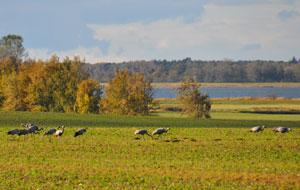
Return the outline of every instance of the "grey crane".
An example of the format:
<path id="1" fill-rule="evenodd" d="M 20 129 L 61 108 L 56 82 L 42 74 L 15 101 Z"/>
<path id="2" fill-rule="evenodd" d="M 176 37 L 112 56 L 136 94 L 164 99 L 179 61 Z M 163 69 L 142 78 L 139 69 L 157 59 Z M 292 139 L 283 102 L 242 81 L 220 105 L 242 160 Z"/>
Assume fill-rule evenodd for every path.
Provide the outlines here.
<path id="1" fill-rule="evenodd" d="M 76 137 L 84 134 L 87 130 L 87 128 L 81 128 L 83 129 L 79 129 L 79 130 L 75 132 L 74 137 Z"/>
<path id="2" fill-rule="evenodd" d="M 19 133 L 19 129 L 14 129 L 9 131 L 6 133 L 9 135 L 15 135 Z"/>
<path id="3" fill-rule="evenodd" d="M 279 126 L 281 127 L 277 127 L 272 130 L 276 133 L 277 132 L 283 133 L 287 133 L 292 130 L 291 128 L 283 127 Z"/>
<path id="4" fill-rule="evenodd" d="M 24 135 L 24 142 L 25 140 L 25 136 L 29 134 L 29 133 L 28 129 L 20 129 L 17 134 L 19 136 Z"/>
<path id="5" fill-rule="evenodd" d="M 144 136 L 145 134 L 149 136 L 153 139 L 153 137 L 149 134 L 147 130 L 143 129 L 138 129 L 140 130 L 136 130 L 134 133 L 136 136 L 138 134 L 143 136 L 144 140 L 145 140 Z"/>
<path id="6" fill-rule="evenodd" d="M 55 129 L 53 128 L 48 130 L 44 132 L 43 136 L 48 135 L 53 135 L 60 127 L 61 126 L 57 126 L 57 129 Z"/>
<path id="7" fill-rule="evenodd" d="M 258 132 L 262 131 L 266 128 L 263 124 L 263 126 L 256 126 L 251 128 L 250 131 L 251 132 Z"/>
<path id="8" fill-rule="evenodd" d="M 24 136 L 28 134 L 29 134 L 29 133 L 28 129 L 23 129 L 19 130 L 18 134 L 19 136 L 24 135 Z"/>
<path id="9" fill-rule="evenodd" d="M 31 123 L 25 123 L 27 124 L 21 123 L 21 126 L 30 131 L 28 132 L 30 133 L 34 133 L 35 134 L 39 131 L 43 130 L 43 128 L 40 128 L 39 130 L 38 126 L 35 125 Z"/>
<path id="10" fill-rule="evenodd" d="M 155 135 L 159 135 L 159 138 L 163 133 L 167 133 L 170 129 L 170 128 L 165 129 L 163 128 L 159 128 L 155 130 L 152 132 L 153 137 Z"/>
<path id="11" fill-rule="evenodd" d="M 65 126 L 62 126 L 61 129 L 57 130 L 56 131 L 54 135 L 57 137 L 59 136 L 59 137 L 63 135 Z"/>
<path id="12" fill-rule="evenodd" d="M 37 132 L 40 133 L 37 131 L 41 131 L 44 129 L 42 128 L 39 129 L 38 126 L 34 125 L 31 126 L 30 126 L 26 129 L 30 132 L 28 133 L 32 133 L 36 134 Z"/>

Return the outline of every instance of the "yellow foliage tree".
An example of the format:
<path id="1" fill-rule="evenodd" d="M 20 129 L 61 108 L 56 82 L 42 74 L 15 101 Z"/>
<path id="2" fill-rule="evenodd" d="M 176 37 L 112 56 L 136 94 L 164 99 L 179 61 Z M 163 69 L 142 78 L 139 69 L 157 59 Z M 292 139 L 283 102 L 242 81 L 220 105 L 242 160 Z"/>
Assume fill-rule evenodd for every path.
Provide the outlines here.
<path id="1" fill-rule="evenodd" d="M 27 76 L 27 81 L 28 81 L 24 87 L 25 89 L 26 87 L 27 95 L 24 99 L 24 101 L 27 102 L 28 106 L 28 111 L 50 111 L 50 110 L 53 105 L 52 106 L 53 94 L 53 85 L 50 84 L 49 81 L 54 72 L 51 72 L 47 71 L 47 66 L 44 62 L 40 61 L 37 62 L 33 61 L 29 61 L 25 63 L 20 67 L 19 75 L 24 77 L 24 81 Z"/>
<path id="2" fill-rule="evenodd" d="M 4 89 L 6 85 L 7 80 L 8 82 L 9 75 L 13 73 L 14 73 L 15 75 L 18 68 L 19 63 L 20 65 L 20 61 L 11 57 L 6 57 L 5 59 L 1 59 L 0 57 L 0 106 L 1 106 L 5 99 Z"/>
<path id="3" fill-rule="evenodd" d="M 117 114 L 126 115 L 148 115 L 150 112 L 150 106 L 153 100 L 152 95 L 153 97 L 153 90 L 150 82 L 146 81 L 142 73 L 132 73 L 127 70 L 125 71 L 120 71 L 115 73 L 115 78 L 109 81 L 106 91 L 105 89 L 106 98 L 101 98 L 101 111 L 105 113 Z"/>
<path id="4" fill-rule="evenodd" d="M 99 113 L 101 95 L 103 94 L 103 86 L 99 84 L 100 83 L 94 80 L 88 79 L 89 80 L 82 81 L 78 86 L 77 96 L 75 105 L 74 106 L 74 110 L 75 112 L 83 114 L 88 113 Z"/>
<path id="5" fill-rule="evenodd" d="M 73 112 L 73 108 L 76 101 L 76 96 L 78 88 L 78 84 L 89 77 L 87 69 L 83 68 L 83 63 L 77 56 L 71 61 L 68 57 L 62 62 L 59 61 L 58 57 L 54 56 L 47 62 L 42 61 L 28 60 L 24 61 L 20 64 L 16 64 L 10 57 L 1 62 L 0 60 L 1 77 L 0 84 L 0 105 L 3 100 L 3 105 L 4 109 L 11 110 L 38 111 L 72 112 Z"/>
<path id="6" fill-rule="evenodd" d="M 195 83 L 194 79 L 188 78 L 185 81 L 181 83 L 179 88 L 177 88 L 178 91 L 177 96 L 178 100 L 183 104 L 182 108 L 183 110 L 183 114 L 184 114 L 190 117 L 199 118 L 205 117 L 206 118 L 210 118 L 210 114 L 209 114 L 211 107 L 211 102 L 208 95 L 206 94 L 201 94 L 200 87 L 202 85 Z"/>
<path id="7" fill-rule="evenodd" d="M 28 107 L 27 103 L 25 102 L 23 97 L 26 97 L 27 94 L 25 89 L 22 87 L 25 82 L 25 80 L 23 80 L 23 76 L 18 75 L 14 72 L 12 72 L 6 79 L 6 81 L 4 85 L 4 89 L 3 91 L 5 99 L 3 106 L 4 110 L 21 111 L 26 111 Z"/>

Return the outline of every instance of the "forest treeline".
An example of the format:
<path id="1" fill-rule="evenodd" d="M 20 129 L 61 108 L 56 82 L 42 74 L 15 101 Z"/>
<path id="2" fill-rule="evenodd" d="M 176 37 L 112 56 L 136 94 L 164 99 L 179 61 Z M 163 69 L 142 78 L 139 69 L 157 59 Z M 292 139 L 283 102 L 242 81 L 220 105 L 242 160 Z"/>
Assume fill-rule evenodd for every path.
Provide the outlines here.
<path id="1" fill-rule="evenodd" d="M 157 83 L 174 82 L 179 82 L 184 81 L 186 77 L 192 77 L 197 82 L 276 82 L 300 82 L 300 61 L 294 58 L 290 61 L 286 62 L 280 61 L 232 61 L 228 60 L 216 61 L 209 61 L 193 60 L 189 58 L 185 58 L 187 59 L 170 61 L 164 60 L 140 61 L 123 62 L 118 64 L 114 63 L 109 63 L 87 64 L 84 66 L 88 68 L 91 78 L 92 78 L 100 82 L 107 82 L 113 78 L 115 71 L 126 69 L 133 72 L 142 72 L 147 80 Z"/>

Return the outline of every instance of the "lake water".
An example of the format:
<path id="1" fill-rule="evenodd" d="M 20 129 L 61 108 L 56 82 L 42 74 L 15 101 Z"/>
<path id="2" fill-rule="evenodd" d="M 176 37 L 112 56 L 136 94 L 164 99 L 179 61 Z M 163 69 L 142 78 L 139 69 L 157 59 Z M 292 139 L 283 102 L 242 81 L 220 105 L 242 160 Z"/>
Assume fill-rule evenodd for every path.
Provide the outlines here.
<path id="1" fill-rule="evenodd" d="M 220 87 L 208 88 L 202 87 L 201 90 L 202 93 L 208 93 L 211 98 L 216 98 L 237 97 L 267 97 L 272 96 L 290 98 L 300 98 L 300 87 L 249 87 L 245 88 L 227 87 Z M 172 89 L 174 88 L 154 88 L 154 98 L 176 98 L 176 96 L 177 92 Z"/>

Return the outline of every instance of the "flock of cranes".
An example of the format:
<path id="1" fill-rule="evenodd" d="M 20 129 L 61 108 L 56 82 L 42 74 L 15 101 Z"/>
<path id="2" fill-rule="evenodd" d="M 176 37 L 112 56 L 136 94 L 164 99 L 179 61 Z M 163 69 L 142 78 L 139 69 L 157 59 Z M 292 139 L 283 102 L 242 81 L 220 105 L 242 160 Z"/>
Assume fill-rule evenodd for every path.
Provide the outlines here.
<path id="1" fill-rule="evenodd" d="M 273 130 L 276 134 L 278 132 L 281 133 L 286 133 L 292 130 L 293 129 L 289 128 L 280 126 L 278 127 L 273 128 Z M 258 132 L 262 131 L 261 132 L 265 130 L 263 129 L 267 128 L 263 125 L 264 126 L 256 126 L 251 128 L 250 131 L 251 132 Z"/>
<path id="2" fill-rule="evenodd" d="M 43 130 L 43 128 L 39 128 L 39 127 L 33 124 L 29 123 L 26 124 L 26 125 L 22 123 L 21 126 L 24 128 L 22 129 L 14 129 L 7 132 L 8 135 L 19 135 L 17 136 L 32 134 L 38 134 L 40 133 L 38 132 Z M 53 128 L 48 130 L 44 132 L 43 136 L 53 136 L 60 137 L 64 134 L 64 130 L 65 126 L 57 126 L 56 130 L 55 128 Z M 79 130 L 75 132 L 74 137 L 76 137 L 80 135 L 83 135 L 87 130 L 87 128 L 82 128 L 84 129 L 79 129 Z"/>
<path id="3" fill-rule="evenodd" d="M 144 136 L 145 134 L 149 136 L 153 139 L 154 134 L 155 135 L 159 135 L 159 137 L 163 134 L 168 132 L 170 129 L 170 128 L 165 129 L 163 128 L 159 128 L 157 129 L 152 132 L 152 137 L 148 132 L 148 131 L 144 129 L 140 129 L 135 131 L 134 134 L 142 135 L 145 140 Z"/>
<path id="4" fill-rule="evenodd" d="M 153 139 L 154 134 L 155 135 L 159 135 L 159 137 L 163 134 L 168 132 L 171 129 L 169 128 L 166 129 L 162 128 L 158 128 L 152 132 L 152 135 L 150 135 L 146 129 L 140 129 L 135 131 L 134 134 L 138 135 L 142 135 L 145 140 L 144 135 L 148 135 L 149 136 Z M 278 127 L 273 128 L 273 130 L 276 134 L 278 132 L 281 133 L 286 133 L 292 130 L 290 129 L 292 128 L 288 128 L 280 126 Z M 262 126 L 256 126 L 251 128 L 250 131 L 251 132 L 261 132 L 266 128 L 263 124 Z"/>
<path id="5" fill-rule="evenodd" d="M 38 132 L 43 130 L 43 128 L 40 128 L 34 124 L 28 123 L 26 125 L 22 123 L 21 125 L 24 129 L 14 129 L 7 132 L 8 135 L 19 135 L 17 136 L 32 134 L 38 134 L 40 133 Z M 137 135 L 142 135 L 144 139 L 145 140 L 144 134 L 149 136 L 153 139 L 154 134 L 160 136 L 157 138 L 161 137 L 162 134 L 166 133 L 171 129 L 169 128 L 166 129 L 162 128 L 157 128 L 159 129 L 155 129 L 152 133 L 152 135 L 150 135 L 146 129 L 140 129 L 135 131 L 134 134 Z M 44 132 L 43 136 L 53 136 L 60 137 L 64 134 L 64 130 L 65 126 L 57 126 L 57 128 L 53 128 L 48 130 Z M 288 133 L 292 129 L 280 126 L 278 127 L 273 128 L 273 131 L 277 133 Z M 251 128 L 249 132 L 256 132 L 256 133 L 264 131 L 265 127 L 266 128 L 263 124 L 262 126 L 256 126 Z M 87 128 L 84 128 L 77 130 L 74 135 L 74 137 L 76 137 L 84 134 L 87 130 Z"/>
<path id="6" fill-rule="evenodd" d="M 43 128 L 40 128 L 34 124 L 28 123 L 26 125 L 22 123 L 21 126 L 24 128 L 22 129 L 14 129 L 7 132 L 8 135 L 19 135 L 17 136 L 32 134 L 38 134 L 40 133 L 38 132 L 43 130 Z M 162 134 L 166 133 L 171 129 L 169 128 L 166 129 L 162 128 L 158 128 L 152 132 L 152 135 L 149 134 L 147 130 L 144 129 L 136 130 L 134 134 L 138 134 L 143 136 L 144 140 L 145 139 L 144 136 L 145 134 L 153 138 L 154 135 L 158 135 L 160 138 Z M 43 136 L 54 136 L 59 137 L 63 135 L 65 126 L 57 126 L 57 128 L 53 128 L 48 130 L 44 132 Z M 84 128 L 77 130 L 74 135 L 74 137 L 76 137 L 84 134 L 87 130 L 87 128 Z"/>
<path id="7" fill-rule="evenodd" d="M 42 128 L 37 128 L 39 127 L 33 124 L 29 123 L 28 122 L 25 126 L 22 122 L 21 126 L 25 129 L 14 129 L 7 132 L 8 135 L 17 135 L 21 136 L 22 135 L 33 134 L 40 133 L 37 131 L 41 131 L 44 129 Z"/>

